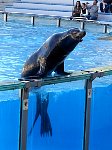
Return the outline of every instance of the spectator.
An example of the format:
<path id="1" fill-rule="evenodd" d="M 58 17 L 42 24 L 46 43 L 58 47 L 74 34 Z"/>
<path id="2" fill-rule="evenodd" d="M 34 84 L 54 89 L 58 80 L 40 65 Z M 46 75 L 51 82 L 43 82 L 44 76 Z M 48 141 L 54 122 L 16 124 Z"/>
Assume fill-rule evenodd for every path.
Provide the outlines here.
<path id="1" fill-rule="evenodd" d="M 80 1 L 77 1 L 75 6 L 74 7 L 72 14 L 72 17 L 80 17 L 81 11 L 81 5 Z"/>
<path id="2" fill-rule="evenodd" d="M 91 5 L 87 2 L 86 3 L 86 7 L 88 11 L 88 16 L 90 13 Z"/>
<path id="3" fill-rule="evenodd" d="M 86 3 L 82 3 L 81 16 L 85 16 L 88 15 L 88 12 L 87 8 Z"/>
<path id="4" fill-rule="evenodd" d="M 100 11 L 103 12 L 108 13 L 110 11 L 112 14 L 112 0 L 103 0 L 100 4 Z"/>
<path id="5" fill-rule="evenodd" d="M 89 15 L 85 16 L 90 20 L 97 20 L 98 16 L 98 10 L 97 1 L 95 0 L 93 1 L 93 5 L 91 6 L 89 6 L 88 10 L 89 8 Z"/>

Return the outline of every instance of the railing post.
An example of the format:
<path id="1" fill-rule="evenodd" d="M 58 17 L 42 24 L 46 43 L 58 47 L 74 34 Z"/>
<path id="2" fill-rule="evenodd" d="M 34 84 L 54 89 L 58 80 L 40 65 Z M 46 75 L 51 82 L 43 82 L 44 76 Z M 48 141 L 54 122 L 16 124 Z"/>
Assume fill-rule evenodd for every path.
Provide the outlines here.
<path id="1" fill-rule="evenodd" d="M 20 124 L 19 139 L 19 150 L 26 150 L 27 148 L 27 127 L 28 113 L 28 101 L 29 89 L 27 88 L 23 88 L 25 89 L 21 89 L 21 95 L 20 110 Z"/>
<path id="2" fill-rule="evenodd" d="M 35 16 L 31 16 L 31 23 L 34 27 L 35 23 Z"/>
<path id="3" fill-rule="evenodd" d="M 105 24 L 104 25 L 103 33 L 107 33 L 107 26 L 109 25 Z"/>
<path id="4" fill-rule="evenodd" d="M 81 21 L 81 30 L 84 30 L 85 26 L 85 22 L 83 21 Z"/>
<path id="5" fill-rule="evenodd" d="M 61 23 L 61 18 L 58 18 L 57 21 L 57 27 L 60 27 Z"/>
<path id="6" fill-rule="evenodd" d="M 4 21 L 7 22 L 8 18 L 8 13 L 4 13 Z"/>
<path id="7" fill-rule="evenodd" d="M 91 105 L 92 91 L 92 80 L 91 79 L 87 79 L 85 83 L 86 96 L 85 107 L 85 111 L 84 126 L 84 133 L 83 146 L 83 150 L 89 150 L 89 145 L 90 131 L 90 115 Z"/>

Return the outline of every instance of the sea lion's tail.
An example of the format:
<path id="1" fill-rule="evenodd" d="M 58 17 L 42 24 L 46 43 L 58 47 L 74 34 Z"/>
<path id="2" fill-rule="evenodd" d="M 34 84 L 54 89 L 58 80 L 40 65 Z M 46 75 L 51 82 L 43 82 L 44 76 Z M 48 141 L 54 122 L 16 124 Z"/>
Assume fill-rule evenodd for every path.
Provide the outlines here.
<path id="1" fill-rule="evenodd" d="M 39 116 L 40 114 L 41 120 L 41 127 L 40 132 L 41 136 L 48 135 L 49 137 L 49 133 L 51 137 L 52 135 L 52 129 L 50 119 L 48 114 L 47 111 L 49 100 L 49 96 L 48 94 L 46 99 L 45 97 L 42 101 L 41 96 L 39 92 L 37 95 L 37 106 L 36 113 L 33 124 L 30 130 L 29 135 L 31 135 L 32 131 Z"/>
<path id="2" fill-rule="evenodd" d="M 29 135 L 31 135 L 33 129 L 38 118 L 41 112 L 41 96 L 38 92 L 37 97 L 36 110 L 35 118 L 34 119 L 33 124 L 30 130 Z"/>
<path id="3" fill-rule="evenodd" d="M 52 129 L 50 120 L 49 116 L 47 112 L 48 105 L 49 101 L 47 96 L 47 99 L 44 99 L 41 104 L 41 128 L 40 132 L 41 136 L 47 135 L 46 136 L 48 135 L 49 137 L 49 133 L 51 137 L 52 135 Z"/>

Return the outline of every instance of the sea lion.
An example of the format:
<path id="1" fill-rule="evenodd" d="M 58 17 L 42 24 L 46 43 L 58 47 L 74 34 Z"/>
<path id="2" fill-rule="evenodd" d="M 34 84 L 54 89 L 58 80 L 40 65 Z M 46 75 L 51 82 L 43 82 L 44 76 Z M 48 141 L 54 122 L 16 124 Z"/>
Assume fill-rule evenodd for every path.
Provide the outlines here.
<path id="1" fill-rule="evenodd" d="M 72 52 L 79 42 L 81 42 L 83 37 L 87 34 L 86 33 L 85 31 L 81 31 L 77 28 L 73 28 L 75 29 L 71 29 L 65 32 L 61 33 L 54 34 L 46 40 L 44 44 L 35 52 L 30 56 L 24 65 L 21 76 L 23 78 L 34 78 L 32 77 L 41 78 L 46 77 L 47 75 L 52 73 L 53 70 L 59 74 L 66 74 L 64 71 L 64 61 L 67 56 Z"/>
<path id="2" fill-rule="evenodd" d="M 53 35 L 47 39 L 40 49 L 39 49 L 30 56 L 26 62 L 23 68 L 21 76 L 24 79 L 30 79 L 41 78 L 45 77 L 53 71 L 57 72 L 57 74 L 62 74 L 60 75 L 69 74 L 64 71 L 64 61 L 67 56 L 72 52 L 79 42 L 81 42 L 83 37 L 87 34 L 86 33 L 85 31 L 80 31 L 79 29 L 75 28 L 62 33 L 58 33 Z M 39 115 L 41 118 L 41 128 L 40 130 L 41 136 L 48 135 L 52 136 L 52 128 L 49 116 L 47 110 L 49 101 L 49 97 L 43 98 L 39 95 L 41 94 L 39 92 L 37 95 L 37 105 L 36 114 L 34 120 L 33 125 L 30 131 L 30 135 L 31 134 L 37 119 L 38 119 Z"/>

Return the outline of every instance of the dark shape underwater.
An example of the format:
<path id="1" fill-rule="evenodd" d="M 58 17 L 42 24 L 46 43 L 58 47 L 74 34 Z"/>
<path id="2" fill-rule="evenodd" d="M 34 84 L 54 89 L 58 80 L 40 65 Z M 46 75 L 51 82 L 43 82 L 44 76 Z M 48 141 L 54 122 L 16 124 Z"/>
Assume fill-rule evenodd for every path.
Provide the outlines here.
<path id="1" fill-rule="evenodd" d="M 52 129 L 50 119 L 48 114 L 47 111 L 48 106 L 49 102 L 49 95 L 47 95 L 47 97 L 42 99 L 41 95 L 38 93 L 37 96 L 37 105 L 35 106 L 37 106 L 36 110 L 36 114 L 34 120 L 33 125 L 31 129 L 29 134 L 31 134 L 37 120 L 40 115 L 41 119 L 41 125 L 40 132 L 41 136 L 46 136 L 44 135 L 49 136 L 49 135 L 52 136 Z"/>

